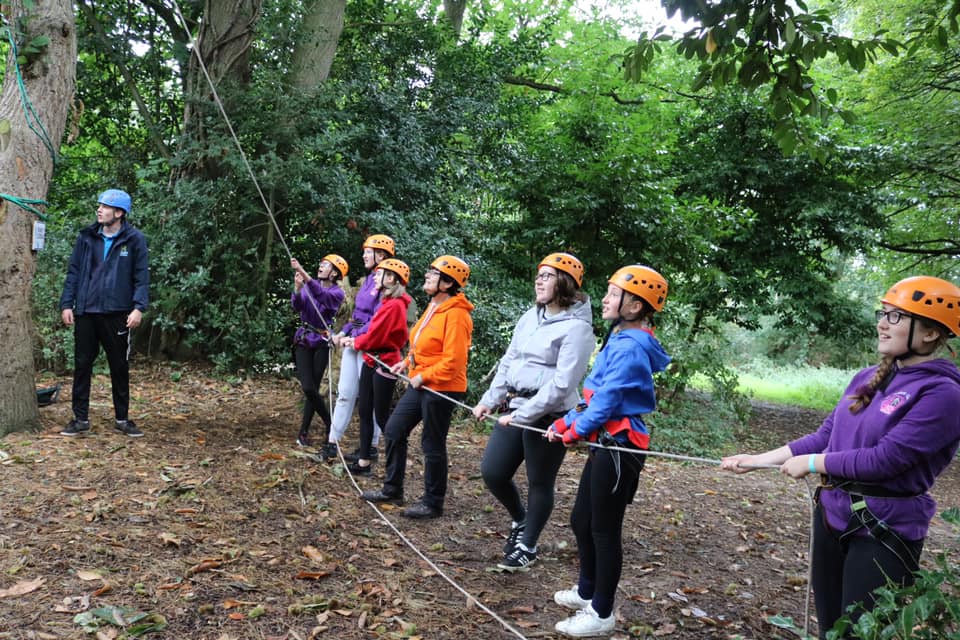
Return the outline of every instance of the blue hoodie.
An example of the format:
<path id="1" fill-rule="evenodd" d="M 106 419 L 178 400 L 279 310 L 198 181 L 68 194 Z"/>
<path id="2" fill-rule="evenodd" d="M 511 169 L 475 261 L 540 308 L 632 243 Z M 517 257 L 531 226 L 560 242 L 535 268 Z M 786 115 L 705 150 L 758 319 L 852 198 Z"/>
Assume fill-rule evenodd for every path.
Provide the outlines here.
<path id="1" fill-rule="evenodd" d="M 613 333 L 606 345 L 599 353 L 592 369 L 584 382 L 584 392 L 591 394 L 587 408 L 580 413 L 574 408 L 563 419 L 568 425 L 572 424 L 580 438 L 588 439 L 609 421 L 628 417 L 632 430 L 648 436 L 648 431 L 641 416 L 651 412 L 656 408 L 656 403 L 653 374 L 664 370 L 671 359 L 654 336 L 642 329 L 627 329 Z M 622 444 L 627 442 L 626 431 L 615 436 Z"/>
<path id="2" fill-rule="evenodd" d="M 926 537 L 930 521 L 936 512 L 936 502 L 927 492 L 953 458 L 960 443 L 960 371 L 947 359 L 937 359 L 899 369 L 884 390 L 878 389 L 868 405 L 855 414 L 849 410 L 855 391 L 873 377 L 876 367 L 867 368 L 855 375 L 837 406 L 816 432 L 788 444 L 793 455 L 825 453 L 824 465 L 828 474 L 839 478 L 877 485 L 898 493 L 915 495 L 911 498 L 866 498 L 868 506 L 877 518 L 884 521 L 907 540 L 920 540 Z M 851 516 L 849 495 L 840 490 L 823 490 L 821 494 L 821 505 L 832 528 L 843 532 Z"/>

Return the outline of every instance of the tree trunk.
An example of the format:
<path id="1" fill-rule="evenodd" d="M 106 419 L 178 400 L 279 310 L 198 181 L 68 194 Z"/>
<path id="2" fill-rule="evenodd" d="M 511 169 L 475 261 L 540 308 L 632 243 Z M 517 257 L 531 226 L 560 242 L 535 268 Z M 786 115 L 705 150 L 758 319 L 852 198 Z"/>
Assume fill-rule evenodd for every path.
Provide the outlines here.
<path id="1" fill-rule="evenodd" d="M 188 68 L 182 136 L 202 142 L 206 139 L 202 116 L 196 113 L 195 104 L 214 100 L 206 74 L 218 90 L 223 83 L 230 82 L 245 85 L 249 80 L 249 50 L 253 39 L 255 26 L 260 14 L 261 0 L 206 0 L 199 35 L 195 44 L 203 61 L 203 68 L 199 63 L 195 54 L 191 56 Z M 199 157 L 197 170 L 186 168 L 183 175 L 204 175 L 212 178 L 219 174 L 219 163 L 213 158 Z M 230 105 L 224 105 L 228 114 L 233 111 Z"/>
<path id="2" fill-rule="evenodd" d="M 306 8 L 302 24 L 302 34 L 295 47 L 292 57 L 291 83 L 295 87 L 308 90 L 315 88 L 328 78 L 340 36 L 344 26 L 344 16 L 346 0 L 313 0 Z"/>
<path id="3" fill-rule="evenodd" d="M 49 37 L 49 43 L 20 69 L 29 106 L 29 125 L 16 78 L 17 72 L 12 54 L 8 54 L 0 102 L 0 193 L 23 199 L 45 200 L 53 169 L 53 151 L 59 148 L 75 87 L 76 35 L 72 3 L 68 0 L 48 0 L 32 4 L 29 10 L 24 9 L 22 0 L 4 4 L 6 25 L 25 24 L 27 32 L 16 36 L 19 48 L 41 36 Z M 0 351 L 0 436 L 12 432 L 38 429 L 39 419 L 35 389 L 33 351 L 33 324 L 30 299 L 35 260 L 31 249 L 34 214 L 6 200 L 0 201 Z"/>
<path id="4" fill-rule="evenodd" d="M 466 4 L 466 0 L 443 0 L 444 12 L 449 23 L 454 33 L 459 37 L 462 29 L 462 25 Z"/>

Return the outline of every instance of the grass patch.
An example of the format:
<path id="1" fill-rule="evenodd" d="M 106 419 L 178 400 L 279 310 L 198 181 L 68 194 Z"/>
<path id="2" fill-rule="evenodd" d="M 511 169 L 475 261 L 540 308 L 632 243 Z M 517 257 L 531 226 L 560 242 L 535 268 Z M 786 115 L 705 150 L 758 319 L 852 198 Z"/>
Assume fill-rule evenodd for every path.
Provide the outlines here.
<path id="1" fill-rule="evenodd" d="M 754 361 L 738 369 L 738 389 L 756 400 L 826 411 L 830 410 L 835 406 L 853 375 L 855 371 L 828 367 L 790 366 L 777 365 L 762 361 Z"/>

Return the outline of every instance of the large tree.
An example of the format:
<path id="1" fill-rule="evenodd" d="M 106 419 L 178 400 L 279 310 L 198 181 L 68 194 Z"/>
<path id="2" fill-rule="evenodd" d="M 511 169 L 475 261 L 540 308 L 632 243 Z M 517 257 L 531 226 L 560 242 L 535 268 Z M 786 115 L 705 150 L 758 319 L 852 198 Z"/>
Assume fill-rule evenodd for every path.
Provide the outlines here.
<path id="1" fill-rule="evenodd" d="M 53 171 L 55 154 L 64 131 L 75 85 L 76 36 L 72 3 L 67 0 L 50 0 L 39 4 L 16 0 L 3 5 L 5 25 L 17 25 L 3 28 L 9 44 L 0 102 L 0 192 L 4 197 L 0 205 L 0 362 L 0 434 L 33 429 L 39 426 L 34 380 L 32 316 L 30 300 L 34 261 L 31 239 L 34 214 L 13 202 L 26 200 L 41 201 L 45 199 Z M 22 54 L 18 63 L 15 49 Z"/>

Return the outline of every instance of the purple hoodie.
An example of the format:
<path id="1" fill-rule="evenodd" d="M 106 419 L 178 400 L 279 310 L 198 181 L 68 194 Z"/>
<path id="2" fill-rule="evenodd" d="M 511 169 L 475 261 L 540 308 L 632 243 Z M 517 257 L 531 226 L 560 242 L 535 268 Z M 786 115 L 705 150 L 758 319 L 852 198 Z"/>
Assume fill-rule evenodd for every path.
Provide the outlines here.
<path id="1" fill-rule="evenodd" d="M 317 279 L 312 279 L 303 286 L 299 292 L 294 292 L 291 297 L 291 304 L 294 310 L 298 311 L 302 322 L 304 326 L 299 327 L 294 337 L 294 344 L 305 346 L 311 349 L 315 349 L 329 340 L 328 336 L 323 335 L 332 325 L 336 315 L 345 297 L 344 291 L 336 284 L 323 288 Z"/>
<path id="2" fill-rule="evenodd" d="M 355 337 L 366 333 L 370 321 L 380 302 L 379 291 L 376 287 L 374 279 L 375 271 L 371 271 L 366 277 L 356 295 L 355 306 L 350 320 L 345 323 L 341 330 L 344 335 Z"/>
<path id="3" fill-rule="evenodd" d="M 824 466 L 831 476 L 877 485 L 896 492 L 915 495 L 910 498 L 866 498 L 870 510 L 907 540 L 920 540 L 926 537 L 929 523 L 936 512 L 936 501 L 927 493 L 937 477 L 952 460 L 960 442 L 960 371 L 947 359 L 937 359 L 899 369 L 884 390 L 878 390 L 870 403 L 857 414 L 850 413 L 851 395 L 873 377 L 876 367 L 867 368 L 855 375 L 837 406 L 816 432 L 791 442 L 788 446 L 794 455 L 825 453 Z M 823 490 L 821 494 L 821 504 L 830 526 L 840 532 L 846 528 L 851 513 L 849 495 L 840 490 Z"/>

